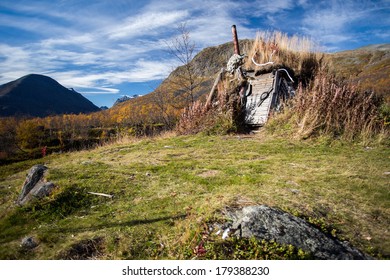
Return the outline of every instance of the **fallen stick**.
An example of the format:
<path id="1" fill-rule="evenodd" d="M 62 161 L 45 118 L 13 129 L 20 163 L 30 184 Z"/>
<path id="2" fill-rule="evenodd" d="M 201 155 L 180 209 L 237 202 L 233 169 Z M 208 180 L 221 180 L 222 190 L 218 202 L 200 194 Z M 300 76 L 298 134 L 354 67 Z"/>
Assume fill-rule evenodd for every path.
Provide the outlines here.
<path id="1" fill-rule="evenodd" d="M 88 192 L 88 194 L 96 195 L 101 196 L 112 198 L 113 198 L 114 195 L 111 195 L 102 193 Z"/>

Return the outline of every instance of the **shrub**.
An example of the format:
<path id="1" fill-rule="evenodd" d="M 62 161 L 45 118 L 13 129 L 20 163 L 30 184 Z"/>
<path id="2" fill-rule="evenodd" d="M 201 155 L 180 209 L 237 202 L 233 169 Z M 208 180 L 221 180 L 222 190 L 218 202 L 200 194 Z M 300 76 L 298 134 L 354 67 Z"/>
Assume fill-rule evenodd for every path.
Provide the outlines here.
<path id="1" fill-rule="evenodd" d="M 217 99 L 210 108 L 200 101 L 196 101 L 186 108 L 184 109 L 176 127 L 176 131 L 180 134 L 195 134 L 201 132 L 213 135 L 221 135 L 229 133 L 237 132 L 243 128 L 244 117 L 240 99 L 238 92 L 241 86 L 235 82 L 231 82 L 225 79 L 219 83 Z"/>

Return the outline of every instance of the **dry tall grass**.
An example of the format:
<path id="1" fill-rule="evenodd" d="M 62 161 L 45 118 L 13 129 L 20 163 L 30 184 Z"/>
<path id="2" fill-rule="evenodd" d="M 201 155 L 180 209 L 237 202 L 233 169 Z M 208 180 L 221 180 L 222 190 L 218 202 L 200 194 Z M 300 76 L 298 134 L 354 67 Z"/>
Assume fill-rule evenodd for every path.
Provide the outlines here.
<path id="1" fill-rule="evenodd" d="M 282 67 L 288 69 L 292 75 L 302 82 L 307 83 L 312 79 L 323 62 L 323 54 L 319 53 L 319 48 L 313 41 L 306 37 L 290 36 L 284 33 L 275 31 L 276 32 L 263 31 L 265 32 L 259 32 L 251 49 L 248 53 L 248 58 L 244 66 L 246 69 L 263 70 L 269 70 L 269 68 L 278 68 Z M 256 63 L 263 64 L 269 62 L 273 62 L 273 64 L 268 64 L 266 67 L 262 66 L 256 66 L 252 61 L 254 59 Z"/>
<path id="2" fill-rule="evenodd" d="M 340 137 L 346 140 L 364 139 L 370 139 L 384 131 L 384 123 L 380 116 L 380 107 L 382 103 L 381 99 L 373 93 L 361 92 L 358 91 L 358 86 L 344 81 L 339 81 L 324 70 L 318 73 L 310 87 L 305 88 L 301 86 L 298 88 L 296 96 L 294 100 L 293 113 L 295 113 L 298 121 L 297 135 L 301 137 L 305 138 L 315 135 L 325 134 L 334 137 Z"/>

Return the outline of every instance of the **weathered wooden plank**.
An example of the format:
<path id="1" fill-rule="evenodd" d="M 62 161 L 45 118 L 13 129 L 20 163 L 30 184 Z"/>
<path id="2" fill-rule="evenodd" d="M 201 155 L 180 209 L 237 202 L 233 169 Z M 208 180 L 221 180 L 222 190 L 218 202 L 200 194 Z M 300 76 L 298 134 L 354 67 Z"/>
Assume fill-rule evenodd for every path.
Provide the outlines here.
<path id="1" fill-rule="evenodd" d="M 247 110 L 247 118 L 246 123 L 254 125 L 263 125 L 268 119 L 274 89 L 273 88 L 274 81 L 274 77 L 269 74 L 265 74 L 256 78 L 255 80 L 251 80 L 252 88 L 252 94 L 247 97 L 246 112 Z M 267 98 L 261 102 L 261 98 L 264 92 L 270 92 Z"/>

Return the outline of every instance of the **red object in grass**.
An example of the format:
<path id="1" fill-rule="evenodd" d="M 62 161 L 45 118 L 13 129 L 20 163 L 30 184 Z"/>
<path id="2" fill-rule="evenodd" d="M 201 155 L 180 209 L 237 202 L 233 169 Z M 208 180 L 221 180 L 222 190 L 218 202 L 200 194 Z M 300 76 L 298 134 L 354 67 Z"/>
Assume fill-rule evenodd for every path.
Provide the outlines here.
<path id="1" fill-rule="evenodd" d="M 42 155 L 42 157 L 45 157 L 47 152 L 47 146 L 44 146 L 41 151 Z"/>

